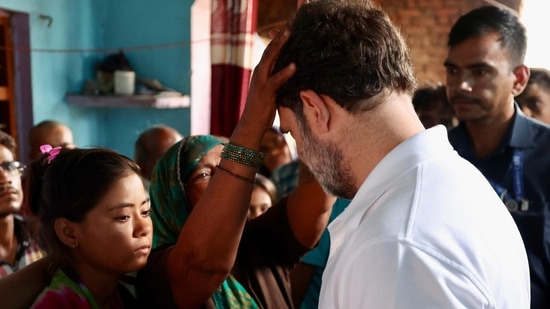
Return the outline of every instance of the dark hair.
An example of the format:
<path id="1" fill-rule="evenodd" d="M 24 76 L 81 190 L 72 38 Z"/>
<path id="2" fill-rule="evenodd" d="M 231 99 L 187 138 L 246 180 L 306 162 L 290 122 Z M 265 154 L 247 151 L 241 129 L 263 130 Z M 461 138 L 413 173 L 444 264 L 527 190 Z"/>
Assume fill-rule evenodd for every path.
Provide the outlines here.
<path id="1" fill-rule="evenodd" d="M 303 113 L 299 92 L 308 89 L 329 96 L 352 114 L 372 109 L 383 100 L 358 101 L 375 97 L 380 94 L 386 95 L 393 91 L 412 93 L 416 86 L 416 80 L 408 48 L 399 31 L 392 23 L 386 13 L 379 9 L 373 7 L 370 1 L 357 1 L 326 0 L 322 1 L 312 1 L 301 6 L 294 19 L 290 22 L 291 34 L 282 50 L 274 68 L 275 73 L 292 62 L 296 63 L 297 71 L 277 92 L 277 101 L 279 105 L 290 108 L 299 116 Z"/>
<path id="2" fill-rule="evenodd" d="M 16 145 L 15 141 L 12 136 L 5 132 L 0 130 L 0 145 L 2 145 L 8 149 L 15 157 L 16 154 Z"/>
<path id="3" fill-rule="evenodd" d="M 530 77 L 528 81 L 528 85 L 531 84 L 537 84 L 541 86 L 543 88 L 548 91 L 550 91 L 550 71 L 546 69 L 542 68 L 530 68 Z"/>
<path id="4" fill-rule="evenodd" d="M 272 180 L 265 176 L 259 173 L 256 173 L 255 178 L 255 186 L 257 186 L 265 190 L 268 194 L 270 198 L 272 204 L 275 204 L 277 201 L 277 190 Z"/>
<path id="5" fill-rule="evenodd" d="M 73 222 L 82 222 L 87 214 L 105 195 L 116 181 L 133 173 L 140 175 L 139 167 L 131 159 L 112 150 L 99 148 L 91 149 L 63 149 L 49 164 L 47 154 L 32 162 L 30 168 L 28 188 L 28 199 L 29 207 L 33 213 L 37 215 L 40 221 L 40 239 L 41 245 L 52 258 L 52 269 L 67 260 L 64 253 L 67 248 L 56 235 L 54 227 L 55 220 L 59 218 L 65 218 Z"/>
<path id="6" fill-rule="evenodd" d="M 526 29 L 519 19 L 518 14 L 509 9 L 493 6 L 484 6 L 473 10 L 460 17 L 453 26 L 449 34 L 448 41 L 448 47 L 452 48 L 457 45 L 468 39 L 482 36 L 491 33 L 498 33 L 500 36 L 499 40 L 502 46 L 508 49 L 510 53 L 510 58 L 515 66 L 523 64 L 527 47 Z"/>

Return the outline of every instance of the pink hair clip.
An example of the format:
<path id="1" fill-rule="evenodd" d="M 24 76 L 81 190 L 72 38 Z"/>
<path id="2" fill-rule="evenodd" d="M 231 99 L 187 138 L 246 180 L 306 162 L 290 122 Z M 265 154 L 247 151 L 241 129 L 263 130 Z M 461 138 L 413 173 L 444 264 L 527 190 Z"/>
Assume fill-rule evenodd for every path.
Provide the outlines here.
<path id="1" fill-rule="evenodd" d="M 60 153 L 61 149 L 61 147 L 57 147 L 53 148 L 52 146 L 48 144 L 45 144 L 40 146 L 40 150 L 42 153 L 43 154 L 48 154 L 48 159 L 47 157 L 48 163 L 48 164 Z"/>

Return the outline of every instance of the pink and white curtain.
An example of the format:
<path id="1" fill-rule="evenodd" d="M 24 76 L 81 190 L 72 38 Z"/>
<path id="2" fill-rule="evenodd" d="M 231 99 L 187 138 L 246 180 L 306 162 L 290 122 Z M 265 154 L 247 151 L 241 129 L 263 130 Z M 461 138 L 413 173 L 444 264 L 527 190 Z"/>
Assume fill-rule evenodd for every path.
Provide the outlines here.
<path id="1" fill-rule="evenodd" d="M 253 38 L 256 30 L 257 10 L 257 0 L 212 0 L 211 33 L 211 84 L 211 134 L 226 136 L 230 136 L 239 119 L 244 107 L 253 68 Z"/>

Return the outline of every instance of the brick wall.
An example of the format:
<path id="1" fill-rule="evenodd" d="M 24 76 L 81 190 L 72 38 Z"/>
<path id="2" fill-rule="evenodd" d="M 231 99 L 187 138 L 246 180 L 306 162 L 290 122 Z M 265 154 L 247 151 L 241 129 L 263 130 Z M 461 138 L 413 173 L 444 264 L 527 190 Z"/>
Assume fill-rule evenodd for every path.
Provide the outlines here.
<path id="1" fill-rule="evenodd" d="M 379 4 L 400 28 L 409 45 L 419 83 L 420 86 L 427 82 L 437 83 L 438 82 L 445 83 L 445 70 L 443 65 L 447 52 L 446 46 L 448 33 L 456 20 L 463 14 L 474 8 L 487 5 L 489 1 L 479 0 L 377 0 Z M 516 10 L 521 7 L 521 0 L 503 0 L 499 2 Z"/>

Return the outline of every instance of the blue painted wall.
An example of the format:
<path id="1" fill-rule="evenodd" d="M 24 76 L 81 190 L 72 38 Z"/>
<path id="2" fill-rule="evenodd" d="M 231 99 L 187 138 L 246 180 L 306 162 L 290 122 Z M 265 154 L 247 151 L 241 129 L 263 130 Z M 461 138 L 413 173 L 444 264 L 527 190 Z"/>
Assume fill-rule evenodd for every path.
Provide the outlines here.
<path id="1" fill-rule="evenodd" d="M 185 135 L 190 133 L 190 109 L 116 108 L 87 108 L 68 105 L 63 98 L 67 92 L 79 92 L 86 80 L 95 78 L 95 65 L 107 55 L 119 49 L 124 50 L 138 77 L 157 79 L 165 86 L 186 94 L 190 93 L 190 44 L 189 22 L 192 0 L 116 0 L 47 0 L 0 0 L 0 8 L 29 14 L 30 25 L 33 96 L 33 112 L 34 124 L 46 119 L 55 119 L 65 123 L 72 128 L 77 146 L 102 146 L 111 148 L 131 157 L 133 156 L 133 144 L 139 133 L 151 125 L 162 123 L 173 127 Z M 52 17 L 51 26 L 46 19 L 40 19 L 40 14 Z"/>

